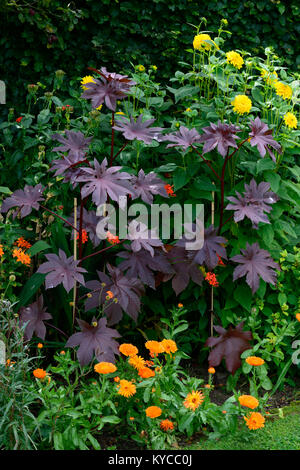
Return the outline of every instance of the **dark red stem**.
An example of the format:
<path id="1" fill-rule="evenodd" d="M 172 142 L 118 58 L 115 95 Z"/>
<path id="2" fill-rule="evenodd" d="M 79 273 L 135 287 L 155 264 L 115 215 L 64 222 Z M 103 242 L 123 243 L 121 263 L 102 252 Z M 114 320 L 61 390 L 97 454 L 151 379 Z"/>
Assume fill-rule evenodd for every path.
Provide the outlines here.
<path id="1" fill-rule="evenodd" d="M 114 128 L 115 120 L 114 118 L 115 114 L 116 113 L 112 112 L 112 127 L 111 144 L 110 161 L 110 165 L 109 165 L 111 168 L 113 161 L 114 145 Z"/>
<path id="2" fill-rule="evenodd" d="M 75 227 L 68 221 L 62 217 L 52 211 L 44 206 L 40 204 L 40 207 L 45 210 L 47 211 L 56 217 L 63 221 L 70 226 L 75 230 L 78 232 L 80 231 Z"/>
<path id="3" fill-rule="evenodd" d="M 93 253 L 82 258 L 80 261 L 81 262 L 87 259 L 97 255 L 110 249 L 116 245 L 111 245 L 107 247 L 94 253 Z"/>
<path id="4" fill-rule="evenodd" d="M 220 176 L 218 174 L 214 169 L 208 160 L 206 160 L 203 156 L 195 147 L 191 146 L 196 153 L 200 156 L 205 163 L 213 172 L 219 181 L 220 180 L 221 180 Z"/>
<path id="5" fill-rule="evenodd" d="M 116 154 L 113 158 L 112 161 L 113 162 L 117 157 L 124 149 L 127 145 L 128 144 L 128 140 Z"/>

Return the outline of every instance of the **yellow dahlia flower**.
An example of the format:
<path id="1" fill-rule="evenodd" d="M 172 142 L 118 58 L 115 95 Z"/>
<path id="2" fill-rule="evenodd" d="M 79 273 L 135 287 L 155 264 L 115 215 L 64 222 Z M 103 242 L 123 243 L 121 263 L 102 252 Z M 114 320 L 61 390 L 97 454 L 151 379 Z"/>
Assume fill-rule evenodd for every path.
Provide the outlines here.
<path id="1" fill-rule="evenodd" d="M 293 113 L 289 112 L 284 115 L 284 121 L 286 126 L 292 129 L 296 129 L 297 127 L 298 122 L 296 117 Z"/>
<path id="2" fill-rule="evenodd" d="M 232 64 L 235 68 L 240 69 L 244 63 L 244 61 L 241 55 L 238 53 L 234 51 L 231 51 L 226 53 L 227 63 Z"/>
<path id="3" fill-rule="evenodd" d="M 206 41 L 212 41 L 211 37 L 207 34 L 199 34 L 194 37 L 193 44 L 194 49 L 199 50 L 210 50 L 211 48 L 211 44 Z"/>
<path id="4" fill-rule="evenodd" d="M 292 90 L 290 86 L 278 81 L 274 84 L 274 85 L 276 92 L 277 95 L 282 97 L 284 99 L 290 99 L 292 96 Z"/>
<path id="5" fill-rule="evenodd" d="M 235 112 L 238 114 L 242 114 L 249 113 L 251 109 L 252 105 L 252 103 L 250 99 L 245 95 L 237 95 L 232 102 L 234 112 Z"/>

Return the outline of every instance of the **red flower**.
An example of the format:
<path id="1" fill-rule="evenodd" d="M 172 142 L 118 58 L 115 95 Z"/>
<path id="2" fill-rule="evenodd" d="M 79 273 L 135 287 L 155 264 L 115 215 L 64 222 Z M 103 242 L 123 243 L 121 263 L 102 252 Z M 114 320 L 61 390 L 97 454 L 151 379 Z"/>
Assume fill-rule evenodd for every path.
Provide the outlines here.
<path id="1" fill-rule="evenodd" d="M 208 272 L 206 275 L 205 280 L 211 285 L 218 288 L 219 284 L 216 277 L 214 273 Z"/>
<path id="2" fill-rule="evenodd" d="M 82 244 L 86 243 L 88 240 L 88 236 L 86 230 L 83 229 L 82 232 Z M 79 240 L 79 233 L 77 233 L 77 240 Z"/>
<path id="3" fill-rule="evenodd" d="M 24 117 L 18 117 L 16 120 L 16 122 L 20 123 L 23 118 Z"/>
<path id="4" fill-rule="evenodd" d="M 175 194 L 173 189 L 174 185 L 166 184 L 165 187 L 167 194 L 172 197 L 176 197 L 176 194 Z"/>

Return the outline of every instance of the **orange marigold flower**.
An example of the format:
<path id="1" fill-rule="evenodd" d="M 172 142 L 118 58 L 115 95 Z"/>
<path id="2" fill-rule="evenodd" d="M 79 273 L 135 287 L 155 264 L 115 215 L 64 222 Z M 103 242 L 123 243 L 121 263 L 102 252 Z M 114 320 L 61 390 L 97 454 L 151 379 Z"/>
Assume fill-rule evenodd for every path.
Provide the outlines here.
<path id="1" fill-rule="evenodd" d="M 182 303 L 178 303 L 178 308 L 183 308 L 183 304 Z"/>
<path id="2" fill-rule="evenodd" d="M 39 369 L 35 369 L 33 372 L 34 377 L 38 378 L 39 379 L 43 379 L 45 378 L 47 374 L 45 370 L 41 369 L 37 368 Z"/>
<path id="3" fill-rule="evenodd" d="M 218 287 L 219 285 L 219 284 L 217 280 L 216 275 L 214 273 L 208 272 L 206 275 L 205 279 L 208 283 L 214 287 Z"/>
<path id="4" fill-rule="evenodd" d="M 17 261 L 21 262 L 21 263 L 26 265 L 30 265 L 31 261 L 31 260 L 30 256 L 23 251 L 24 250 L 18 249 L 14 249 L 13 252 L 13 257 L 17 258 Z"/>
<path id="5" fill-rule="evenodd" d="M 135 355 L 136 356 L 131 356 L 128 361 L 130 365 L 132 365 L 135 369 L 140 370 L 140 369 L 145 367 L 145 361 L 141 356 Z"/>
<path id="6" fill-rule="evenodd" d="M 145 410 L 146 414 L 147 417 L 151 418 L 155 418 L 161 416 L 162 412 L 161 408 L 157 406 L 150 406 Z"/>
<path id="7" fill-rule="evenodd" d="M 176 197 L 176 194 L 174 192 L 174 185 L 166 184 L 165 187 L 167 194 L 172 197 Z"/>
<path id="8" fill-rule="evenodd" d="M 113 292 L 112 291 L 108 291 L 106 292 L 108 299 L 112 299 L 114 296 Z"/>
<path id="9" fill-rule="evenodd" d="M 130 422 L 131 421 L 134 421 L 135 418 L 133 417 L 129 417 Z"/>
<path id="10" fill-rule="evenodd" d="M 95 372 L 99 373 L 100 374 L 107 374 L 115 372 L 117 369 L 117 368 L 114 364 L 107 362 L 101 362 L 97 364 L 94 367 Z"/>
<path id="11" fill-rule="evenodd" d="M 174 429 L 174 425 L 172 421 L 168 419 L 164 419 L 166 420 L 162 420 L 160 424 L 160 428 L 164 431 L 172 430 Z"/>
<path id="12" fill-rule="evenodd" d="M 164 349 L 162 343 L 157 341 L 148 341 L 145 343 L 145 347 L 154 355 L 158 355 L 157 354 L 165 352 L 164 351 Z"/>
<path id="13" fill-rule="evenodd" d="M 136 386 L 130 381 L 123 379 L 120 381 L 118 392 L 118 394 L 119 394 L 125 397 L 129 397 L 133 396 L 136 392 Z"/>
<path id="14" fill-rule="evenodd" d="M 22 248 L 29 249 L 32 245 L 28 242 L 22 237 L 20 237 L 15 243 L 18 247 Z"/>
<path id="15" fill-rule="evenodd" d="M 42 343 L 38 343 L 37 346 L 38 349 L 42 349 L 44 347 Z"/>
<path id="16" fill-rule="evenodd" d="M 138 354 L 138 349 L 133 345 L 129 343 L 125 343 L 121 345 L 120 344 L 119 351 L 126 356 L 134 356 Z"/>
<path id="17" fill-rule="evenodd" d="M 296 316 L 296 318 L 300 323 L 300 313 L 298 313 L 294 316 Z"/>
<path id="18" fill-rule="evenodd" d="M 9 360 L 11 359 L 7 359 L 6 364 L 7 367 L 12 367 L 14 363 L 15 364 L 17 362 L 13 361 Z"/>
<path id="19" fill-rule="evenodd" d="M 252 412 L 249 417 L 244 417 L 246 424 L 250 430 L 255 430 L 264 427 L 265 419 L 260 412 Z"/>
<path id="20" fill-rule="evenodd" d="M 3 246 L 4 245 L 0 244 L 0 257 L 2 257 L 4 255 Z"/>
<path id="21" fill-rule="evenodd" d="M 115 376 L 117 377 L 114 377 L 114 381 L 117 383 L 121 382 L 120 381 L 120 377 L 119 376 Z"/>
<path id="22" fill-rule="evenodd" d="M 155 376 L 155 372 L 149 368 L 147 367 L 142 367 L 144 368 L 140 368 L 138 373 L 140 377 L 147 379 L 148 378 L 153 377 Z"/>
<path id="23" fill-rule="evenodd" d="M 120 243 L 119 237 L 112 234 L 112 233 L 108 231 L 106 232 L 107 240 L 108 242 L 114 245 Z"/>
<path id="24" fill-rule="evenodd" d="M 255 366 L 259 366 L 264 364 L 265 362 L 262 358 L 254 356 L 250 356 L 246 358 L 246 362 L 250 365 Z"/>
<path id="25" fill-rule="evenodd" d="M 185 407 L 194 411 L 201 405 L 204 399 L 204 395 L 201 392 L 197 391 L 193 391 L 187 395 L 183 403 Z"/>
<path id="26" fill-rule="evenodd" d="M 215 373 L 215 369 L 212 367 L 211 366 L 208 370 L 208 371 L 210 374 L 214 374 Z"/>
<path id="27" fill-rule="evenodd" d="M 177 346 L 175 342 L 176 341 L 174 341 L 170 339 L 163 339 L 161 343 L 163 347 L 165 352 L 169 354 L 174 353 L 178 350 Z"/>
<path id="28" fill-rule="evenodd" d="M 254 397 L 250 395 L 241 395 L 238 399 L 241 406 L 248 407 L 246 408 L 254 409 L 258 407 L 259 405 L 259 401 Z"/>
<path id="29" fill-rule="evenodd" d="M 228 412 L 226 410 L 222 410 L 222 413 L 225 414 Z"/>
<path id="30" fill-rule="evenodd" d="M 204 388 L 209 389 L 211 388 L 211 385 L 210 384 L 206 384 L 205 383 Z"/>
<path id="31" fill-rule="evenodd" d="M 83 229 L 82 232 L 82 242 L 83 244 L 87 242 L 88 240 L 88 235 L 86 231 L 86 230 Z M 77 240 L 79 240 L 79 234 L 77 231 Z"/>
<path id="32" fill-rule="evenodd" d="M 62 350 L 61 352 L 60 350 L 60 355 L 65 355 L 66 354 L 64 350 Z"/>

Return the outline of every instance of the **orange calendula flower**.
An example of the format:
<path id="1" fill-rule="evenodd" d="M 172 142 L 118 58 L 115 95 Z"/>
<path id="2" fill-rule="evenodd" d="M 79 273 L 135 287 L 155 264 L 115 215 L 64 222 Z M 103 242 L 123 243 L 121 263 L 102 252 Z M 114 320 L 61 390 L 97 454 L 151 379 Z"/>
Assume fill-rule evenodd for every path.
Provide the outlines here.
<path id="1" fill-rule="evenodd" d="M 132 365 L 135 369 L 140 370 L 140 369 L 145 367 L 145 361 L 141 356 L 135 355 L 136 356 L 131 356 L 128 361 L 130 365 Z"/>
<path id="2" fill-rule="evenodd" d="M 145 347 L 154 355 L 158 355 L 157 354 L 165 352 L 164 351 L 164 349 L 162 343 L 157 341 L 148 341 L 145 343 Z"/>
<path id="3" fill-rule="evenodd" d="M 108 299 L 112 299 L 114 296 L 113 292 L 112 291 L 108 291 L 106 292 Z"/>
<path id="4" fill-rule="evenodd" d="M 4 245 L 0 244 L 0 257 L 2 257 L 4 255 L 3 246 Z"/>
<path id="5" fill-rule="evenodd" d="M 249 417 L 244 417 L 246 424 L 250 430 L 255 430 L 264 427 L 265 419 L 260 412 L 252 412 Z"/>
<path id="6" fill-rule="evenodd" d="M 255 366 L 260 366 L 264 364 L 265 362 L 262 358 L 254 356 L 250 356 L 246 358 L 246 362 L 250 365 Z"/>
<path id="7" fill-rule="evenodd" d="M 30 265 L 31 261 L 31 260 L 30 256 L 23 251 L 24 250 L 18 249 L 14 249 L 13 252 L 13 257 L 17 258 L 17 261 L 23 263 L 21 264 Z"/>
<path id="8" fill-rule="evenodd" d="M 214 287 L 218 287 L 219 285 L 219 284 L 217 280 L 216 275 L 214 273 L 208 272 L 206 275 L 205 279 L 208 283 Z"/>
<path id="9" fill-rule="evenodd" d="M 225 414 L 228 412 L 226 410 L 222 410 L 222 413 Z"/>
<path id="10" fill-rule="evenodd" d="M 115 378 L 114 376 L 114 381 L 117 383 L 121 382 L 120 381 L 120 377 L 116 376 Z"/>
<path id="11" fill-rule="evenodd" d="M 125 343 L 121 345 L 120 344 L 119 350 L 123 355 L 128 356 L 134 356 L 138 354 L 138 348 L 137 348 L 133 345 L 129 343 Z"/>
<path id="12" fill-rule="evenodd" d="M 151 418 L 155 418 L 161 416 L 162 412 L 161 408 L 157 406 L 150 406 L 145 410 L 146 414 L 147 417 Z"/>
<path id="13" fill-rule="evenodd" d="M 178 308 L 183 308 L 183 304 L 182 303 L 178 303 Z"/>
<path id="14" fill-rule="evenodd" d="M 164 431 L 172 430 L 174 429 L 174 425 L 172 421 L 168 419 L 164 419 L 166 420 L 162 420 L 160 424 L 160 428 Z"/>
<path id="15" fill-rule="evenodd" d="M 66 354 L 64 350 L 62 350 L 61 352 L 60 350 L 60 355 L 65 355 Z"/>
<path id="16" fill-rule="evenodd" d="M 117 368 L 114 364 L 107 362 L 101 362 L 97 364 L 94 367 L 95 372 L 99 373 L 100 374 L 107 374 L 115 372 L 117 369 Z"/>
<path id="17" fill-rule="evenodd" d="M 35 369 L 33 372 L 34 377 L 38 378 L 39 379 L 43 379 L 45 378 L 47 374 L 45 370 L 41 369 L 37 368 L 39 369 Z"/>
<path id="18" fill-rule="evenodd" d="M 210 374 L 214 374 L 215 373 L 215 369 L 212 367 L 211 366 L 208 370 L 208 371 Z"/>
<path id="19" fill-rule="evenodd" d="M 18 239 L 17 240 L 15 244 L 19 247 L 22 248 L 29 249 L 32 245 L 28 242 L 22 237 L 21 237 Z"/>
<path id="20" fill-rule="evenodd" d="M 17 362 L 13 361 L 9 360 L 11 359 L 7 359 L 6 364 L 7 367 L 13 367 L 13 365 Z"/>
<path id="21" fill-rule="evenodd" d="M 175 353 L 178 349 L 176 344 L 175 341 L 174 341 L 170 339 L 163 339 L 161 343 L 164 349 L 164 352 L 169 353 L 167 354 Z"/>
<path id="22" fill-rule="evenodd" d="M 37 346 L 38 349 L 42 349 L 44 347 L 42 343 L 38 343 Z"/>
<path id="23" fill-rule="evenodd" d="M 183 403 L 185 407 L 194 411 L 201 405 L 204 399 L 204 395 L 201 392 L 197 391 L 193 391 L 187 395 L 186 398 Z"/>
<path id="24" fill-rule="evenodd" d="M 86 230 L 83 229 L 82 232 L 82 242 L 83 244 L 87 242 L 88 240 L 88 235 L 86 231 Z M 79 240 L 79 233 L 77 233 L 77 240 Z"/>
<path id="25" fill-rule="evenodd" d="M 130 421 L 134 421 L 136 419 L 133 417 L 129 417 L 129 418 Z"/>
<path id="26" fill-rule="evenodd" d="M 145 364 L 147 367 L 150 367 L 154 366 L 154 362 L 149 360 L 147 360 L 146 359 Z"/>
<path id="27" fill-rule="evenodd" d="M 297 320 L 298 321 L 300 322 L 300 313 L 298 313 L 295 315 Z"/>
<path id="28" fill-rule="evenodd" d="M 140 368 L 138 373 L 140 377 L 144 378 L 145 379 L 156 376 L 155 375 L 155 372 L 149 368 L 147 367 L 142 367 L 144 368 Z"/>
<path id="29" fill-rule="evenodd" d="M 250 395 L 241 395 L 238 399 L 241 406 L 248 407 L 246 408 L 254 409 L 258 407 L 259 405 L 259 401 L 254 397 Z"/>
<path id="30" fill-rule="evenodd" d="M 129 397 L 133 396 L 136 392 L 136 386 L 130 381 L 123 379 L 121 379 L 119 384 L 118 394 L 119 394 L 125 397 Z"/>
<path id="31" fill-rule="evenodd" d="M 119 237 L 112 234 L 112 233 L 108 231 L 106 232 L 107 240 L 108 242 L 114 245 L 120 243 Z"/>
<path id="32" fill-rule="evenodd" d="M 205 383 L 204 388 L 209 389 L 211 388 L 211 385 L 210 384 L 206 384 Z"/>
<path id="33" fill-rule="evenodd" d="M 166 184 L 165 187 L 167 194 L 172 197 L 176 197 L 176 194 L 174 192 L 174 185 Z"/>

